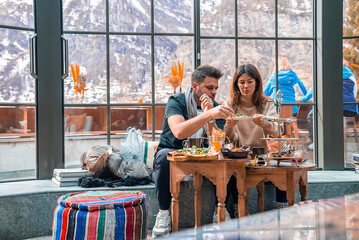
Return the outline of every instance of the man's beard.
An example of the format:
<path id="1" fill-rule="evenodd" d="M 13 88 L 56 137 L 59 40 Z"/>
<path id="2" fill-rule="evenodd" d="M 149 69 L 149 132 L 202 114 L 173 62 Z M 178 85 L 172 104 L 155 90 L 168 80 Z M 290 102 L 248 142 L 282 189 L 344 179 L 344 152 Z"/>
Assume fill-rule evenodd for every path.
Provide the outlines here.
<path id="1" fill-rule="evenodd" d="M 203 94 L 201 90 L 198 88 L 197 92 L 195 94 L 197 98 L 197 99 L 200 103 L 200 98 Z"/>

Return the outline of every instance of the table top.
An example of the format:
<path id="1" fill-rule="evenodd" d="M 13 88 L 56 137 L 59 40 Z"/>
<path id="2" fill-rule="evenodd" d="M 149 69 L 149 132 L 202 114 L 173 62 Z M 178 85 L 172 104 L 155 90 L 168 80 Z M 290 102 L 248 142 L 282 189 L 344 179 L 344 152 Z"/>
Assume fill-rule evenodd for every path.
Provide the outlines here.
<path id="1" fill-rule="evenodd" d="M 247 172 L 264 172 L 283 171 L 296 171 L 311 170 L 316 168 L 316 164 L 308 162 L 298 164 L 298 166 L 289 162 L 281 162 L 277 165 L 277 161 L 271 161 L 268 165 L 264 167 L 263 165 L 255 166 L 246 165 Z"/>
<path id="2" fill-rule="evenodd" d="M 351 195 L 346 195 L 342 197 L 329 199 L 302 205 L 264 212 L 237 219 L 233 219 L 217 225 L 217 224 L 206 225 L 197 229 L 190 229 L 181 231 L 168 236 L 169 239 L 260 239 L 349 239 L 359 239 L 359 223 L 357 219 L 359 219 L 359 193 Z"/>
<path id="3" fill-rule="evenodd" d="M 172 162 L 193 162 L 200 163 L 198 162 L 209 163 L 214 163 L 233 162 L 247 162 L 248 160 L 248 158 L 232 158 L 220 157 L 217 159 L 211 160 L 207 160 L 205 157 L 197 159 L 187 159 L 186 156 L 176 156 L 172 157 L 168 156 L 168 160 Z"/>

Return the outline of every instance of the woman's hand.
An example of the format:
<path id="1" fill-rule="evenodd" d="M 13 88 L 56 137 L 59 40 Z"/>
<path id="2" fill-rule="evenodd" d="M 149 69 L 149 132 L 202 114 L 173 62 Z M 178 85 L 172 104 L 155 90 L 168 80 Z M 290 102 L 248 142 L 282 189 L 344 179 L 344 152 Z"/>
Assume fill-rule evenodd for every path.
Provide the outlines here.
<path id="1" fill-rule="evenodd" d="M 260 114 L 255 114 L 254 116 L 253 114 L 252 120 L 256 125 L 261 126 L 263 125 L 264 121 L 264 115 Z"/>
<path id="2" fill-rule="evenodd" d="M 232 128 L 237 124 L 239 120 L 233 120 L 233 119 L 229 117 L 227 118 L 226 119 L 226 126 L 230 128 Z"/>

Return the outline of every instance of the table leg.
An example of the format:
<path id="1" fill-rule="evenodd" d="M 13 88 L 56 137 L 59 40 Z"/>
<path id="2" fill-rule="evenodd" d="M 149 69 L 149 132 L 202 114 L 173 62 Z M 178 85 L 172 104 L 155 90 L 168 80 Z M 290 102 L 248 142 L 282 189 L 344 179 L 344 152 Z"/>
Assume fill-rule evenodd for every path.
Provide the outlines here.
<path id="1" fill-rule="evenodd" d="M 259 182 L 256 186 L 258 194 L 258 210 L 259 212 L 263 212 L 264 210 L 264 199 L 263 195 L 264 187 L 264 181 L 260 181 L 262 182 Z"/>
<path id="2" fill-rule="evenodd" d="M 307 172 L 306 172 L 301 175 L 301 180 L 299 182 L 299 191 L 301 195 L 301 201 L 306 201 L 307 199 L 308 186 L 307 177 Z"/>
<path id="3" fill-rule="evenodd" d="M 199 174 L 193 174 L 193 178 L 195 191 L 195 228 L 197 228 L 201 226 L 201 192 L 202 180 L 202 176 Z"/>
<path id="4" fill-rule="evenodd" d="M 177 232 L 178 230 L 179 210 L 179 194 L 180 184 L 179 182 L 173 185 L 176 185 L 176 189 L 171 190 L 172 200 L 171 206 L 172 222 L 172 230 L 173 232 Z"/>
<path id="5" fill-rule="evenodd" d="M 294 205 L 295 201 L 295 196 L 296 192 L 295 185 L 294 176 L 293 172 L 287 172 L 286 179 L 286 194 L 288 202 L 288 203 L 290 206 Z"/>
<path id="6" fill-rule="evenodd" d="M 171 209 L 172 227 L 172 231 L 177 233 L 178 229 L 179 209 L 179 201 L 180 185 L 180 181 L 176 181 L 176 177 L 179 171 L 177 165 L 175 162 L 171 162 L 170 165 L 170 190 L 172 198 L 171 203 Z"/>
<path id="7" fill-rule="evenodd" d="M 218 223 L 226 221 L 225 220 L 225 210 L 226 212 L 225 205 L 225 200 L 227 193 L 227 187 L 226 185 L 227 181 L 225 181 L 225 177 L 227 176 L 227 166 L 225 166 L 222 164 L 219 166 L 218 167 L 216 177 L 216 193 L 218 201 L 217 209 L 218 219 Z"/>
<path id="8" fill-rule="evenodd" d="M 242 217 L 248 214 L 248 206 L 245 205 L 249 204 L 247 202 L 247 198 L 248 194 L 247 193 L 246 184 L 245 180 L 241 179 L 241 177 L 240 176 L 236 176 L 237 181 L 238 199 L 238 217 Z M 241 176 L 245 177 L 242 172 Z"/>
<path id="9" fill-rule="evenodd" d="M 246 191 L 246 195 L 245 210 L 245 215 L 248 216 L 249 212 L 248 199 L 249 193 L 249 189 L 247 189 Z"/>

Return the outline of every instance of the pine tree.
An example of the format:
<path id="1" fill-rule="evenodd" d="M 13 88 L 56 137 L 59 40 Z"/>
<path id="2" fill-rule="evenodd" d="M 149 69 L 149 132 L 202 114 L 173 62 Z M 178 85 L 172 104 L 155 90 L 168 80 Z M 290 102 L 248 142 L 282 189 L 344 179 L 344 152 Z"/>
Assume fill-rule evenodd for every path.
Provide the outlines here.
<path id="1" fill-rule="evenodd" d="M 351 66 L 350 68 L 353 72 L 357 78 L 357 81 L 359 78 L 359 67 L 356 67 L 351 64 L 357 64 L 355 65 L 359 66 L 359 38 L 353 38 L 351 39 L 344 39 L 343 50 L 343 58 L 349 62 Z M 343 32 L 344 36 L 359 36 L 359 0 L 349 0 L 348 3 L 348 10 L 346 15 L 346 19 L 347 23 L 351 26 L 347 27 L 344 27 Z"/>

